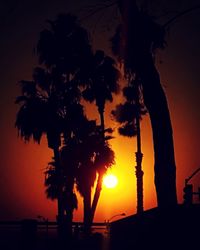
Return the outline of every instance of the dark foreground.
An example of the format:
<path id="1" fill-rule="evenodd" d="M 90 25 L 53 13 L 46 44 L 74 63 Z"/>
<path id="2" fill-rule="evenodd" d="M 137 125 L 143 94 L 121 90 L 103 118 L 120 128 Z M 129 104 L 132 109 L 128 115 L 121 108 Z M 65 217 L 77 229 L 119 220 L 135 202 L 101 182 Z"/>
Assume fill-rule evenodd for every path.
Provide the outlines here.
<path id="1" fill-rule="evenodd" d="M 81 229 L 82 227 L 81 223 L 78 223 L 80 227 L 73 226 L 73 237 L 69 239 L 69 238 L 64 237 L 61 241 L 58 237 L 57 232 L 57 223 L 55 222 L 41 223 L 36 220 L 28 219 L 21 221 L 16 221 L 0 222 L 0 250 L 9 250 L 13 249 L 20 250 L 56 250 L 61 250 L 65 249 L 70 250 L 97 250 L 108 249 L 107 245 L 109 240 L 108 233 L 105 223 L 95 223 L 99 225 L 94 225 L 92 229 L 92 235 L 86 238 L 83 233 Z"/>
<path id="2" fill-rule="evenodd" d="M 190 250 L 195 249 L 200 249 L 200 204 L 187 206 L 183 205 L 179 205 L 175 208 L 170 210 L 160 211 L 156 208 L 146 211 L 138 217 L 138 215 L 132 216 L 112 223 L 110 234 L 110 249 L 114 250 L 129 249 L 151 249 L 158 250 L 169 249 L 167 250 L 176 249 L 186 249 Z"/>
<path id="3" fill-rule="evenodd" d="M 171 250 L 172 249 L 200 249 L 199 232 L 200 234 L 200 205 L 196 205 L 186 206 L 180 205 L 173 209 L 165 211 L 161 211 L 156 208 L 145 211 L 143 214 L 130 216 L 120 220 L 111 223 L 109 233 L 105 227 L 99 231 L 94 232 L 90 238 L 86 239 L 79 234 L 74 236 L 71 241 L 67 240 L 62 242 L 57 239 L 55 227 L 52 231 L 43 228 L 43 231 L 38 232 L 33 232 L 20 230 L 10 231 L 1 229 L 0 234 L 0 250 L 7 250 L 15 249 L 20 250 L 61 250 L 65 249 L 70 250 L 127 250 L 131 249 L 135 250 L 148 249 L 160 250 L 167 249 Z"/>

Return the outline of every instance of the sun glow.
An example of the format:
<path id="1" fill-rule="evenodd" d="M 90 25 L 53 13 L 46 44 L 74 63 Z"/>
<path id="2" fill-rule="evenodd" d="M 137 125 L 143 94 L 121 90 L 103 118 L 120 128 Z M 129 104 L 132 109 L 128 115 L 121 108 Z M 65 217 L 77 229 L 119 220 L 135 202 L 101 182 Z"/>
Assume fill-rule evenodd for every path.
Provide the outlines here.
<path id="1" fill-rule="evenodd" d="M 106 175 L 103 179 L 103 183 L 105 187 L 110 188 L 115 188 L 118 183 L 118 180 L 116 176 L 112 174 L 110 174 Z"/>

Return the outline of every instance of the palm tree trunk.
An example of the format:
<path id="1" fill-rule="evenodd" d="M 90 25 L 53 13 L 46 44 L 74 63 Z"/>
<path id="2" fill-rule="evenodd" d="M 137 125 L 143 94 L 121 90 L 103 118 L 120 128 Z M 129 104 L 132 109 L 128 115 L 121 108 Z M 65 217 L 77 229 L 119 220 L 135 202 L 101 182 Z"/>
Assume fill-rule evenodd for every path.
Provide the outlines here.
<path id="1" fill-rule="evenodd" d="M 62 227 L 64 220 L 64 212 L 63 199 L 62 180 L 62 175 L 60 163 L 59 149 L 60 148 L 56 147 L 52 150 L 54 151 L 54 156 L 56 165 L 56 169 L 58 178 L 58 213 L 57 217 L 58 227 L 58 232 L 59 236 L 61 236 L 63 232 Z"/>
<path id="2" fill-rule="evenodd" d="M 87 188 L 87 190 L 84 195 L 83 201 L 84 205 L 84 232 L 86 237 L 90 236 L 91 232 L 91 189 L 89 185 Z"/>
<path id="3" fill-rule="evenodd" d="M 104 172 L 99 172 L 98 175 L 97 183 L 94 196 L 92 204 L 91 213 L 91 223 L 93 222 L 95 214 L 96 209 L 100 195 L 102 189 L 103 173 Z M 100 117 L 100 121 L 102 133 L 103 143 L 105 142 L 105 136 L 104 131 L 105 131 L 104 114 L 104 107 L 99 107 L 98 109 Z"/>
<path id="4" fill-rule="evenodd" d="M 100 124 L 102 132 L 102 137 L 104 142 L 105 139 L 105 137 L 104 139 L 105 135 L 104 131 L 105 129 L 104 114 L 104 109 L 99 109 L 100 120 Z"/>
<path id="5" fill-rule="evenodd" d="M 147 108 L 149 112 L 152 128 L 153 134 L 154 156 L 155 160 L 155 183 L 157 195 L 158 206 L 161 208 L 166 208 L 177 204 L 176 183 L 176 168 L 174 152 L 173 134 L 169 111 L 166 97 L 161 85 L 159 75 L 155 67 L 152 57 L 150 57 L 148 61 L 146 60 L 139 73 L 142 80 L 143 88 L 144 101 Z"/>
<path id="6" fill-rule="evenodd" d="M 176 182 L 176 170 L 172 129 L 169 111 L 166 97 L 161 85 L 158 72 L 155 67 L 151 53 L 144 47 L 140 55 L 137 51 L 138 59 L 136 72 L 139 78 L 140 77 L 142 81 L 144 101 L 149 112 L 153 134 L 154 156 L 155 164 L 154 168 L 155 172 L 155 183 L 157 195 L 158 208 L 165 208 L 177 205 Z M 134 28 L 141 29 L 140 24 L 137 19 L 139 11 L 136 4 L 136 1 L 130 0 L 119 0 L 118 3 L 125 26 L 125 31 L 128 40 L 129 36 L 127 33 L 134 32 Z M 131 47 L 130 41 L 127 41 L 127 45 Z M 127 56 L 129 51 L 127 49 Z M 139 40 L 137 41 L 140 46 Z M 135 59 L 133 59 L 134 63 Z"/>
<path id="7" fill-rule="evenodd" d="M 64 195 L 65 195 L 64 199 L 65 201 L 63 205 L 65 211 L 64 220 L 64 227 L 65 239 L 66 237 L 68 241 L 71 241 L 72 237 L 72 230 L 73 214 L 75 206 L 74 203 L 74 192 L 73 194 L 74 186 L 74 172 L 71 172 L 67 174 L 65 172 L 65 183 L 64 188 L 65 186 Z"/>
<path id="8" fill-rule="evenodd" d="M 144 210 L 143 205 L 143 174 L 144 174 L 142 170 L 142 159 L 143 155 L 141 149 L 141 139 L 140 120 L 140 115 L 139 111 L 140 107 L 139 96 L 139 85 L 137 84 L 136 104 L 137 106 L 136 122 L 137 136 L 137 152 L 135 153 L 136 157 L 136 170 L 137 188 L 137 214 L 141 214 L 143 211 Z"/>
<path id="9" fill-rule="evenodd" d="M 103 175 L 102 173 L 98 173 L 98 176 L 97 183 L 94 196 L 92 204 L 91 213 L 91 223 L 93 222 L 95 214 L 96 209 L 100 195 L 102 188 Z"/>

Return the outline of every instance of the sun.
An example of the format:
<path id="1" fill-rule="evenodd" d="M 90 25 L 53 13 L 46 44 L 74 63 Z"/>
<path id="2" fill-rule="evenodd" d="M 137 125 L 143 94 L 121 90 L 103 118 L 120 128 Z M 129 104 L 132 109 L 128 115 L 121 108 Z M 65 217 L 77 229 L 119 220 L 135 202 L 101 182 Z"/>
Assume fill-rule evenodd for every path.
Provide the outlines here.
<path id="1" fill-rule="evenodd" d="M 115 188 L 118 183 L 118 180 L 116 176 L 112 174 L 110 174 L 106 175 L 103 179 L 103 184 L 108 188 Z"/>

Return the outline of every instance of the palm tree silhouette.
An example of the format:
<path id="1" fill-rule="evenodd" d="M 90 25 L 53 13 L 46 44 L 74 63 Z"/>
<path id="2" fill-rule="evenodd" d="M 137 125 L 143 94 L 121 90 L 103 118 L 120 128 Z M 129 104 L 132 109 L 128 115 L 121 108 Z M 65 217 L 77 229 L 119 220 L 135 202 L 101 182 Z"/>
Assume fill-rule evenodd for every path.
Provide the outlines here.
<path id="1" fill-rule="evenodd" d="M 46 189 L 45 191 L 48 199 L 54 200 L 58 198 L 58 178 L 56 168 L 56 164 L 54 160 L 50 162 L 49 161 L 47 168 L 44 173 L 45 173 L 45 183 Z M 68 204 L 71 203 L 70 208 L 71 206 L 73 210 L 78 208 L 78 201 L 75 192 L 72 192 L 71 196 L 70 194 L 70 199 L 69 199 L 67 194 L 66 193 L 66 185 L 65 187 L 66 182 L 66 178 L 64 177 L 64 183 L 63 200 L 63 204 L 64 208 L 66 211 L 67 214 L 69 210 L 68 208 Z M 66 174 L 63 175 L 65 176 Z M 65 164 L 64 166 L 66 166 Z M 65 170 L 63 171 L 65 172 Z"/>
<path id="2" fill-rule="evenodd" d="M 60 14 L 55 21 L 48 21 L 51 27 L 42 31 L 36 49 L 37 54 L 42 67 L 36 67 L 33 72 L 33 81 L 21 81 L 22 89 L 22 96 L 18 97 L 16 101 L 21 107 L 17 115 L 16 126 L 22 138 L 27 141 L 32 138 L 39 143 L 43 134 L 47 134 L 48 145 L 54 152 L 53 163 L 50 164 L 46 172 L 46 179 L 45 184 L 47 187 L 46 191 L 49 198 L 58 198 L 58 228 L 61 236 L 64 234 L 63 227 L 66 227 L 65 220 L 70 231 L 74 207 L 74 180 L 79 181 L 79 189 L 84 190 L 81 186 L 85 181 L 78 177 L 78 173 L 83 169 L 86 174 L 88 170 L 88 179 L 87 192 L 84 193 L 85 203 L 85 210 L 89 210 L 89 203 L 92 184 L 94 180 L 90 171 L 92 164 L 94 168 L 93 175 L 98 171 L 99 177 L 97 191 L 98 195 L 95 194 L 95 206 L 90 213 L 91 216 L 85 216 L 86 226 L 91 224 L 98 199 L 103 175 L 106 169 L 114 163 L 114 152 L 111 150 L 107 141 L 111 136 L 105 136 L 105 132 L 111 132 L 110 129 L 105 129 L 104 122 L 104 115 L 105 102 L 108 100 L 112 101 L 112 93 L 116 92 L 118 87 L 117 81 L 119 74 L 115 66 L 114 60 L 109 57 L 105 56 L 103 52 L 99 51 L 93 56 L 91 48 L 86 30 L 81 27 L 74 16 L 67 14 Z M 84 90 L 84 97 L 92 89 L 100 113 L 101 121 L 101 128 L 99 133 L 99 127 L 95 131 L 90 129 L 85 135 L 84 123 L 92 124 L 85 118 L 83 107 L 80 103 L 81 92 L 79 86 L 84 86 L 84 81 L 79 77 L 84 70 L 87 64 L 89 71 L 84 71 L 90 75 L 89 83 Z M 94 145 L 90 138 L 96 139 L 96 151 L 90 145 Z M 64 146 L 60 152 L 61 140 L 61 135 L 63 137 Z M 84 142 L 87 139 L 88 149 L 83 148 Z M 82 156 L 76 157 L 75 153 L 79 154 L 81 150 L 83 151 Z M 101 90 L 102 96 L 97 92 Z M 91 80 L 96 83 L 91 85 Z M 67 207 L 66 216 L 64 213 Z M 78 153 L 76 150 L 81 148 Z M 67 196 L 68 202 L 65 202 Z M 91 67 L 95 64 L 95 68 Z"/>
<path id="3" fill-rule="evenodd" d="M 62 203 L 63 209 L 65 212 L 64 222 L 63 226 L 65 226 L 65 232 L 66 236 L 71 237 L 72 233 L 72 231 L 73 211 L 78 208 L 78 201 L 76 195 L 74 191 L 74 177 L 73 173 L 74 165 L 72 165 L 72 162 L 68 162 L 67 167 L 66 169 L 66 164 L 63 164 L 63 184 L 62 199 Z M 49 162 L 47 168 L 45 172 L 45 181 L 47 199 L 48 198 L 52 200 L 58 199 L 59 195 L 59 177 L 57 172 L 55 160 L 51 162 Z M 63 157 L 61 157 L 61 164 L 64 163 L 62 162 L 63 158 Z M 66 156 L 66 151 L 65 154 Z"/>
<path id="4" fill-rule="evenodd" d="M 65 141 L 65 145 L 61 148 L 60 153 L 61 164 L 63 171 L 63 185 L 64 189 L 63 196 L 63 208 L 66 209 L 65 219 L 66 219 L 68 227 L 68 233 L 71 227 L 72 229 L 73 212 L 76 207 L 77 209 L 77 199 L 75 199 L 74 184 L 76 183 L 77 188 L 83 198 L 84 208 L 84 231 L 86 235 L 90 235 L 91 219 L 91 188 L 93 187 L 96 177 L 96 170 L 94 164 L 94 155 L 96 151 L 97 145 L 99 142 L 99 136 L 96 131 L 97 129 L 95 121 L 89 121 L 85 116 L 82 121 L 80 126 L 73 131 L 73 135 Z M 58 178 L 55 166 L 55 162 L 50 162 L 46 171 L 45 172 L 45 181 L 47 197 L 53 199 L 57 198 L 58 194 Z"/>
<path id="5" fill-rule="evenodd" d="M 116 66 L 115 60 L 108 56 L 106 56 L 102 50 L 97 50 L 93 58 L 92 68 L 88 69 L 91 71 L 89 73 L 86 70 L 86 74 L 88 73 L 88 79 L 87 85 L 85 90 L 83 92 L 83 98 L 90 102 L 94 102 L 95 101 L 96 106 L 97 106 L 100 117 L 100 121 L 102 132 L 103 134 L 105 129 L 104 118 L 105 105 L 107 101 L 113 102 L 113 98 L 112 94 L 116 94 L 119 90 L 119 86 L 118 82 L 119 78 L 119 72 Z"/>
<path id="6" fill-rule="evenodd" d="M 92 217 L 91 191 L 96 179 L 96 175 L 100 170 L 105 173 L 110 166 L 114 164 L 114 153 L 109 146 L 108 142 L 102 143 L 103 140 L 100 126 L 96 126 L 96 121 L 88 120 L 86 116 L 82 115 L 82 120 L 77 123 L 76 126 L 73 126 L 73 132 L 67 140 L 64 147 L 62 147 L 61 152 L 61 161 L 64 171 L 64 177 L 67 184 L 68 189 L 65 190 L 70 190 L 69 183 L 71 183 L 71 192 L 73 192 L 74 182 L 75 181 L 77 189 L 83 198 L 84 218 L 84 231 L 86 236 L 90 235 L 92 222 L 93 218 Z M 104 139 L 108 139 L 111 137 L 107 137 Z"/>
<path id="7" fill-rule="evenodd" d="M 49 78 L 52 76 L 48 72 L 45 77 L 45 71 L 38 67 L 34 70 L 33 77 L 36 81 L 21 81 L 23 95 L 18 97 L 16 102 L 22 105 L 17 115 L 16 123 L 19 133 L 24 140 L 28 141 L 32 138 L 39 143 L 43 134 L 47 134 L 48 146 L 54 150 L 54 161 L 49 164 L 45 174 L 45 182 L 47 197 L 53 199 L 58 199 L 58 208 L 59 213 L 62 217 L 59 221 L 59 230 L 60 234 L 65 233 L 69 236 L 72 232 L 72 227 L 73 211 L 76 207 L 74 196 L 74 188 L 75 178 L 81 163 L 86 165 L 84 169 L 84 174 L 88 176 L 87 183 L 91 183 L 90 165 L 92 154 L 94 151 L 94 140 L 97 145 L 100 137 L 94 136 L 96 125 L 94 121 L 89 122 L 84 114 L 83 106 L 77 102 L 78 99 L 73 82 L 68 83 L 68 87 L 60 92 L 60 87 L 58 91 L 51 84 L 47 87 L 41 79 Z M 60 151 L 61 139 L 61 134 L 63 135 L 64 145 Z M 85 220 L 89 220 L 88 227 L 91 223 L 91 217 L 88 213 Z M 83 162 L 87 158 L 88 166 Z M 88 133 L 92 134 L 88 139 Z M 96 178 L 96 169 L 94 172 Z M 92 184 L 89 186 L 91 190 Z M 88 196 L 85 195 L 87 200 Z M 75 96 L 77 98 L 71 98 Z"/>
<path id="8" fill-rule="evenodd" d="M 118 130 L 119 134 L 130 137 L 137 136 L 137 141 L 136 164 L 136 168 L 137 188 L 137 213 L 140 214 L 143 210 L 143 180 L 142 161 L 143 153 L 142 155 L 141 144 L 140 119 L 144 115 L 148 112 L 146 110 L 143 101 L 141 86 L 140 80 L 136 79 L 132 79 L 128 84 L 128 86 L 123 88 L 123 94 L 126 99 L 125 103 L 117 105 L 115 109 L 111 112 L 114 118 L 117 122 L 121 124 Z"/>
<path id="9" fill-rule="evenodd" d="M 75 17 L 69 14 L 60 14 L 55 21 L 48 21 L 50 28 L 42 31 L 40 35 L 36 50 L 39 60 L 43 67 L 36 67 L 33 73 L 33 82 L 22 81 L 22 97 L 17 98 L 17 102 L 23 104 L 17 116 L 16 125 L 22 137 L 26 140 L 32 138 L 39 142 L 43 132 L 47 134 L 48 146 L 53 149 L 56 166 L 57 175 L 59 180 L 58 185 L 58 223 L 61 224 L 64 219 L 63 198 L 63 170 L 60 161 L 60 155 L 59 148 L 61 144 L 61 133 L 63 133 L 66 141 L 68 135 L 72 133 L 72 128 L 75 123 L 74 119 L 78 117 L 81 109 L 78 103 L 80 99 L 80 91 L 72 79 L 80 67 L 85 64 L 86 57 L 91 55 L 91 50 L 88 37 L 86 30 L 81 27 Z M 80 111 L 75 117 L 78 109 Z"/>
<path id="10" fill-rule="evenodd" d="M 86 123 L 82 123 L 82 128 L 79 135 L 80 140 L 77 148 L 78 152 L 79 162 L 76 174 L 76 183 L 77 189 L 83 198 L 84 212 L 83 210 L 84 219 L 83 217 L 84 225 L 84 231 L 86 236 L 90 235 L 91 231 L 91 226 L 92 222 L 91 215 L 91 204 L 92 200 L 91 193 L 93 187 L 96 179 L 96 170 L 94 162 L 95 162 L 95 157 L 97 153 L 97 146 L 101 138 L 99 132 L 99 127 L 97 127 L 95 121 L 87 121 L 86 119 Z"/>
<path id="11" fill-rule="evenodd" d="M 21 136 L 25 141 L 29 141 L 32 137 L 34 141 L 39 143 L 43 134 L 46 134 L 48 143 L 48 147 L 52 149 L 54 153 L 54 157 L 56 166 L 57 175 L 60 180 L 59 182 L 60 184 L 60 191 L 58 197 L 58 214 L 62 215 L 63 213 L 61 196 L 62 190 L 62 180 L 60 164 L 59 155 L 59 148 L 61 144 L 61 140 L 62 120 L 62 115 L 61 117 L 63 107 L 61 107 L 60 97 L 60 93 L 56 91 L 57 90 L 51 86 L 53 85 L 50 80 L 51 76 L 50 74 L 41 68 L 37 67 L 33 73 L 33 77 L 34 81 L 21 81 L 22 91 L 22 95 L 16 99 L 16 103 L 21 104 L 21 106 L 17 115 L 15 126 L 16 126 Z"/>
<path id="12" fill-rule="evenodd" d="M 128 0 L 124 1 L 119 0 L 118 4 L 122 17 L 123 21 L 122 25 L 118 29 L 113 39 L 113 51 L 124 61 L 125 72 L 128 77 L 135 75 L 140 79 L 142 83 L 144 102 L 150 116 L 152 127 L 155 158 L 155 183 L 157 195 L 158 206 L 162 208 L 166 208 L 177 204 L 176 185 L 176 171 L 173 142 L 172 129 L 169 111 L 165 94 L 162 88 L 160 81 L 159 74 L 155 66 L 154 60 L 155 50 L 158 48 L 163 48 L 165 43 L 164 40 L 164 29 L 156 23 L 145 13 L 138 9 L 136 2 Z"/>
<path id="13" fill-rule="evenodd" d="M 68 80 L 74 75 L 79 68 L 84 66 L 88 59 L 88 58 L 92 53 L 88 34 L 86 30 L 80 25 L 76 17 L 70 14 L 59 14 L 55 20 L 53 21 L 48 20 L 49 29 L 44 29 L 40 34 L 39 40 L 36 48 L 36 52 L 39 57 L 40 64 L 44 64 L 47 68 L 51 69 L 52 67 L 56 67 L 57 71 L 61 74 Z"/>
<path id="14" fill-rule="evenodd" d="M 64 136 L 65 144 L 68 144 L 67 140 L 71 140 L 71 135 L 76 128 L 76 124 L 79 124 L 79 113 L 81 116 L 82 109 L 80 104 L 79 106 L 80 96 L 80 92 L 77 85 L 73 80 L 75 75 L 86 62 L 88 57 L 92 54 L 87 31 L 80 26 L 76 17 L 70 14 L 61 14 L 53 21 L 48 21 L 49 28 L 42 31 L 40 34 L 39 40 L 37 44 L 36 51 L 39 58 L 39 62 L 46 67 L 47 70 L 51 72 L 52 80 L 53 84 L 52 89 L 56 89 L 59 93 L 63 108 L 62 111 L 62 131 Z M 61 195 L 58 215 L 58 219 L 62 221 L 63 220 L 63 216 L 62 195 Z M 59 152 L 58 149 L 55 153 L 55 161 L 59 162 Z M 60 167 L 60 172 L 61 180 L 63 173 Z M 62 187 L 60 187 L 60 193 L 62 193 Z M 68 183 L 72 183 L 70 179 Z"/>
<path id="15" fill-rule="evenodd" d="M 106 143 L 105 142 L 105 124 L 104 117 L 105 105 L 107 101 L 113 102 L 113 94 L 117 94 L 119 90 L 119 85 L 118 81 L 120 76 L 120 74 L 116 66 L 116 63 L 112 57 L 106 56 L 102 50 L 97 50 L 93 57 L 91 57 L 85 69 L 79 73 L 79 78 L 83 85 L 83 87 L 85 82 L 85 88 L 82 94 L 84 99 L 90 102 L 95 102 L 96 106 L 97 106 L 100 118 L 100 124 L 102 136 L 102 144 Z M 102 182 L 104 171 L 104 166 L 102 166 L 102 172 L 100 168 L 99 170 L 97 184 L 94 197 L 92 204 L 92 220 L 93 220 L 96 208 L 102 187 Z"/>
<path id="16" fill-rule="evenodd" d="M 77 188 L 83 198 L 84 206 L 84 223 L 85 231 L 86 235 L 89 235 L 91 231 L 91 227 L 93 220 L 92 213 L 91 190 L 94 185 L 96 178 L 97 174 L 101 171 L 103 176 L 108 168 L 114 164 L 114 153 L 110 147 L 108 141 L 104 142 L 102 138 L 102 132 L 100 126 L 97 126 L 95 121 L 86 121 L 85 124 L 82 123 L 81 135 L 79 135 L 80 140 L 77 148 L 78 152 L 78 158 L 80 159 L 79 164 L 77 169 L 76 180 Z"/>
<path id="17" fill-rule="evenodd" d="M 74 190 L 75 188 L 74 183 L 75 185 L 75 179 L 78 163 L 77 155 L 76 154 L 77 150 L 77 146 L 74 138 L 71 138 L 70 142 L 69 139 L 66 145 L 61 148 L 61 164 L 63 169 L 64 185 L 64 191 L 63 195 L 65 200 L 65 208 L 66 212 L 65 217 L 66 227 L 68 234 L 68 235 L 72 235 L 72 230 L 73 212 L 76 207 L 73 205 L 79 205 L 76 203 L 74 203 L 76 195 Z"/>

